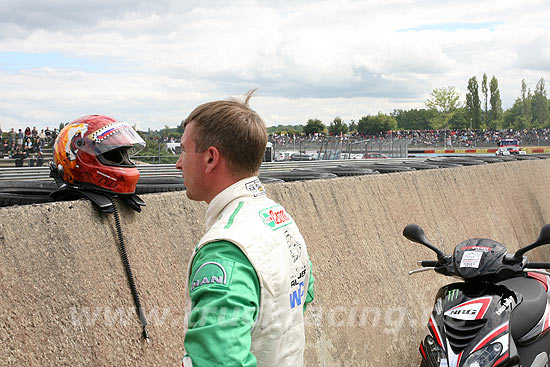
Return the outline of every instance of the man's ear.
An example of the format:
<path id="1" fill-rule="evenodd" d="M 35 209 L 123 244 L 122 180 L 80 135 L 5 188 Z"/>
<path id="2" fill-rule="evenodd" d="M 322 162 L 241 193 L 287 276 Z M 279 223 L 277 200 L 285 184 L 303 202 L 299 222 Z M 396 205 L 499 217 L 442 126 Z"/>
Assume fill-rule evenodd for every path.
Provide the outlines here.
<path id="1" fill-rule="evenodd" d="M 204 157 L 205 161 L 205 173 L 210 173 L 217 167 L 220 162 L 220 154 L 219 150 L 215 147 L 214 146 L 210 146 L 205 153 Z"/>

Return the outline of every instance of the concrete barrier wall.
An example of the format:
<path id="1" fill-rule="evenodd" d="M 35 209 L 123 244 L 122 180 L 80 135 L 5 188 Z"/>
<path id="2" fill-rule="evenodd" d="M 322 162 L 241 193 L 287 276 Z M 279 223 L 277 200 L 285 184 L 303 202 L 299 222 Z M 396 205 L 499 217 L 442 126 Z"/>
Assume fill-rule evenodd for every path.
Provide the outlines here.
<path id="1" fill-rule="evenodd" d="M 422 226 L 433 243 L 450 252 L 455 244 L 467 238 L 488 237 L 502 242 L 513 250 L 534 240 L 543 224 L 550 221 L 550 201 L 547 185 L 550 180 L 550 159 L 406 173 L 267 185 L 268 194 L 284 205 L 299 225 L 308 244 L 316 279 L 316 300 L 306 311 L 307 325 L 306 366 L 413 366 L 419 363 L 418 342 L 423 336 L 436 289 L 451 280 L 430 272 L 408 277 L 407 271 L 416 267 L 416 260 L 435 258 L 430 251 L 403 238 L 400 233 L 407 223 L 416 223 Z M 185 270 L 191 250 L 204 231 L 205 204 L 189 201 L 182 192 L 144 195 L 148 207 L 140 214 L 121 208 L 122 223 L 129 257 L 150 325 L 151 344 L 144 344 L 140 338 L 140 329 L 116 244 L 116 233 L 112 216 L 97 213 L 90 203 L 83 201 L 0 208 L 0 365 L 125 366 L 178 366 L 181 359 L 183 340 Z M 534 259 L 550 259 L 550 250 L 534 250 Z"/>

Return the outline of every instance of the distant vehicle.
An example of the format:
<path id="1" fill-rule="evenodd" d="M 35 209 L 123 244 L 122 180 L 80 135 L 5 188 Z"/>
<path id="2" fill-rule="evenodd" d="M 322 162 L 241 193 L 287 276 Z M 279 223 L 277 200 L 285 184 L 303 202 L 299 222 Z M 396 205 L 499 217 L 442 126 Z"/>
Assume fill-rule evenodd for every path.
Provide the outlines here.
<path id="1" fill-rule="evenodd" d="M 381 153 L 373 152 L 368 152 L 364 154 L 363 153 L 362 159 L 385 159 L 389 158 L 389 157 Z"/>
<path id="2" fill-rule="evenodd" d="M 526 154 L 526 152 L 519 149 L 519 141 L 516 139 L 501 139 L 498 144 L 498 148 L 495 154 L 498 156 L 499 155 L 510 155 L 512 154 L 517 155 L 521 155 Z"/>
<path id="3" fill-rule="evenodd" d="M 292 154 L 296 153 L 297 152 L 287 151 L 278 151 L 280 152 L 276 152 L 275 155 L 274 160 L 277 161 L 289 161 Z"/>
<path id="4" fill-rule="evenodd" d="M 308 161 L 315 160 L 317 156 L 311 153 L 294 153 L 293 155 L 292 153 L 290 160 L 293 161 Z"/>
<path id="5" fill-rule="evenodd" d="M 276 152 L 274 155 L 274 161 L 283 161 L 286 159 L 284 159 L 285 157 L 284 152 Z"/>
<path id="6" fill-rule="evenodd" d="M 271 162 L 275 160 L 274 158 L 274 154 L 273 145 L 271 142 L 267 142 L 266 149 L 264 155 L 263 162 Z"/>
<path id="7" fill-rule="evenodd" d="M 364 154 L 347 153 L 341 153 L 339 160 L 340 159 L 362 159 L 363 155 Z"/>

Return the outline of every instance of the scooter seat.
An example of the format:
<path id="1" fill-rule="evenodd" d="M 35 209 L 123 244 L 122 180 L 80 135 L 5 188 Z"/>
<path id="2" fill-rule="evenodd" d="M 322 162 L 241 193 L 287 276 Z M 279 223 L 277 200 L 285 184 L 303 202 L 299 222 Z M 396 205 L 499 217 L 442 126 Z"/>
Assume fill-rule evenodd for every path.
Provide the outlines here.
<path id="1" fill-rule="evenodd" d="M 511 290 L 522 295 L 523 299 L 521 303 L 513 310 L 510 322 L 510 327 L 513 339 L 517 340 L 529 332 L 532 328 L 536 326 L 543 316 L 547 305 L 547 297 L 545 289 L 538 280 L 528 277 L 518 277 L 505 280 L 498 283 L 505 286 Z"/>

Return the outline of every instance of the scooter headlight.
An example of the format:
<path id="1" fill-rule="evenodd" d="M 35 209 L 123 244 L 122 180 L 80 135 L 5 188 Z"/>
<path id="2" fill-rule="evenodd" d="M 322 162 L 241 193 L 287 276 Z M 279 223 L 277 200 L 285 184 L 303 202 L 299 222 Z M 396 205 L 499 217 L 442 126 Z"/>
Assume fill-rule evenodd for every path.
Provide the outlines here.
<path id="1" fill-rule="evenodd" d="M 445 367 L 449 366 L 445 352 L 435 341 L 429 334 L 425 339 L 425 345 L 427 350 L 427 354 L 433 366 Z"/>
<path id="2" fill-rule="evenodd" d="M 501 343 L 493 343 L 471 354 L 464 363 L 464 367 L 488 367 L 492 366 L 501 353 L 503 348 Z"/>

